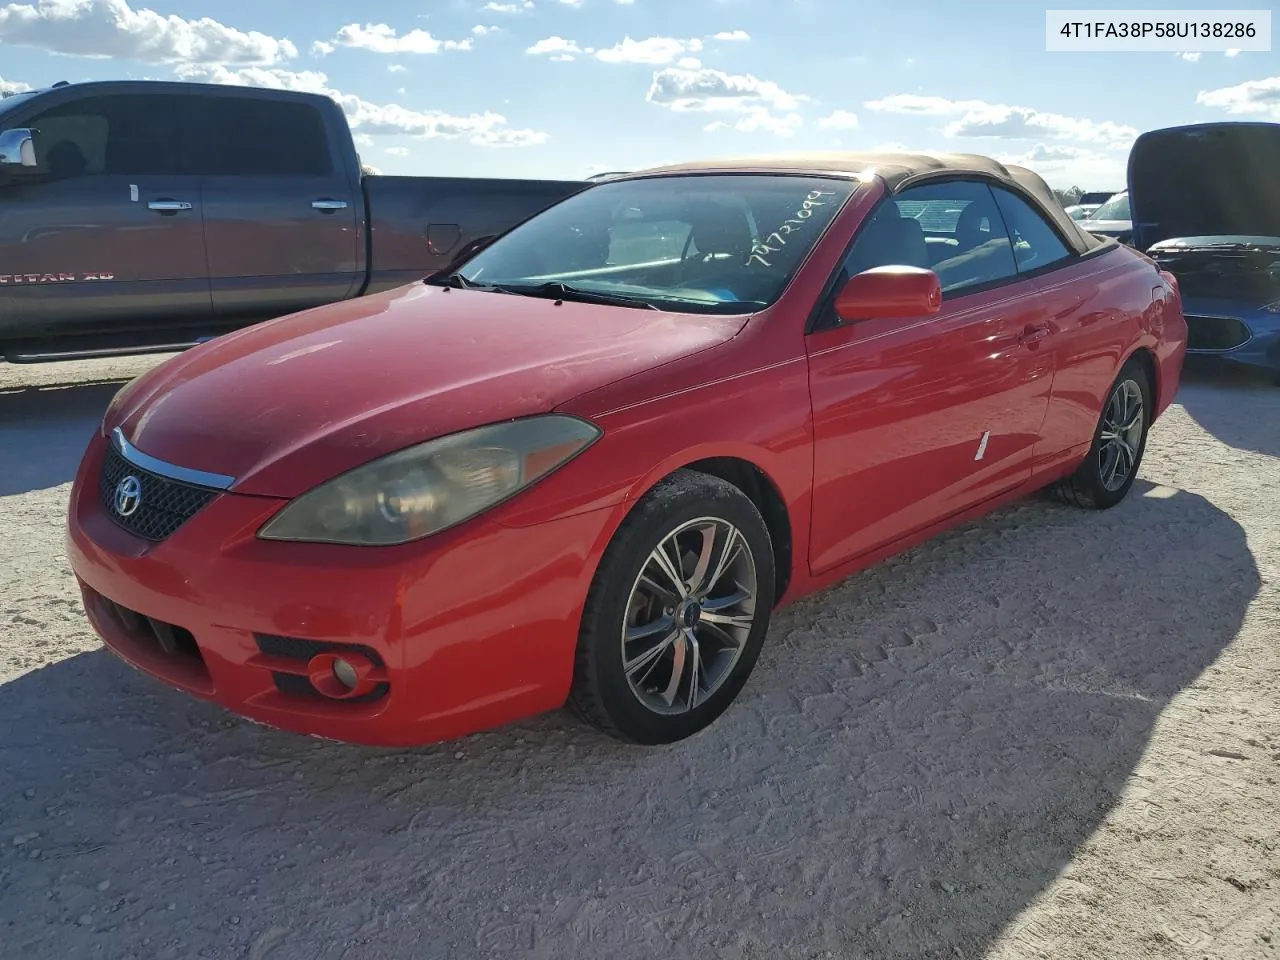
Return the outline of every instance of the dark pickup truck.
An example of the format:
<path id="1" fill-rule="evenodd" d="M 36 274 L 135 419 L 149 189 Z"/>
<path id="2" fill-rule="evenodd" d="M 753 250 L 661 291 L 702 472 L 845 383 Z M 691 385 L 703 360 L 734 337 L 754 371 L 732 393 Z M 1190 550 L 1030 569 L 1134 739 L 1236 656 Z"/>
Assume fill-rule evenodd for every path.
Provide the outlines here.
<path id="1" fill-rule="evenodd" d="M 251 323 L 412 282 L 445 266 L 466 246 L 510 227 L 590 183 L 582 181 L 380 176 L 364 175 L 350 128 L 338 104 L 326 96 L 261 88 L 146 81 L 115 81 L 57 85 L 0 99 L 0 357 L 14 363 L 178 350 Z"/>

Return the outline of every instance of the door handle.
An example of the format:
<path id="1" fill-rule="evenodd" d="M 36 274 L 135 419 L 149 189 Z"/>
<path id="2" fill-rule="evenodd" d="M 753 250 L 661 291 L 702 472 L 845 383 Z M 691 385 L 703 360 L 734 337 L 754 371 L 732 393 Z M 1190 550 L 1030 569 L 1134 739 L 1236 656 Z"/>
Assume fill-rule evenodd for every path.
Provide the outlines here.
<path id="1" fill-rule="evenodd" d="M 313 209 L 319 210 L 325 212 L 331 212 L 348 208 L 348 201 L 331 199 L 318 199 L 313 201 L 311 205 Z"/>
<path id="2" fill-rule="evenodd" d="M 190 202 L 167 199 L 157 199 L 148 202 L 148 209 L 163 213 L 173 213 L 181 211 L 192 210 L 192 205 Z"/>
<path id="3" fill-rule="evenodd" d="M 1024 328 L 1023 332 L 1019 338 L 1019 342 L 1023 344 L 1033 344 L 1042 340 L 1051 335 L 1052 331 L 1048 324 L 1030 324 Z"/>

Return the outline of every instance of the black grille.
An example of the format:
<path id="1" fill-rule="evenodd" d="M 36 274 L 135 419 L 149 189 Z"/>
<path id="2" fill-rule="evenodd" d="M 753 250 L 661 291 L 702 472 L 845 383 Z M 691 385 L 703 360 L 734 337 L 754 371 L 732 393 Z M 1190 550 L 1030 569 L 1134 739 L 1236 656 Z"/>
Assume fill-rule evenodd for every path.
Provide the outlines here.
<path id="1" fill-rule="evenodd" d="M 115 523 L 136 536 L 158 542 L 168 537 L 217 495 L 215 491 L 174 481 L 141 469 L 126 461 L 112 446 L 107 452 L 100 477 L 100 499 L 105 512 Z M 115 505 L 117 487 L 123 479 L 130 476 L 136 477 L 140 484 L 140 499 L 136 511 L 127 516 L 121 516 Z"/>
<path id="2" fill-rule="evenodd" d="M 367 646 L 296 638 L 275 635 L 255 634 L 255 639 L 261 652 L 265 655 L 307 662 L 317 655 L 323 653 L 359 652 L 379 667 L 385 667 L 385 662 L 377 651 Z"/>
<path id="3" fill-rule="evenodd" d="M 1223 351 L 1233 349 L 1247 342 L 1251 337 L 1250 329 L 1241 321 L 1233 318 L 1187 314 L 1185 318 L 1188 326 L 1188 350 Z"/>

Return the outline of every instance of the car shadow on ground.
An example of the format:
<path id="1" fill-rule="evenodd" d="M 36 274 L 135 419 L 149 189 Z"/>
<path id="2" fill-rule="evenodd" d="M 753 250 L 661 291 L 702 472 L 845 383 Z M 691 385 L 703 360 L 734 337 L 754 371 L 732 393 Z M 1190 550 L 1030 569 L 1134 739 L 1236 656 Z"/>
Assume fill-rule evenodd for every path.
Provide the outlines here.
<path id="1" fill-rule="evenodd" d="M 1116 803 L 1164 708 L 1230 645 L 1261 582 L 1240 526 L 1198 495 L 1140 483 L 1125 504 L 1100 514 L 1029 500 L 953 532 L 779 613 L 764 654 L 739 703 L 707 732 L 668 749 L 625 748 L 555 715 L 428 749 L 376 751 L 293 736 L 246 723 L 152 682 L 100 651 L 73 657 L 0 686 L 0 806 L 8 835 L 0 838 L 0 911 L 10 952 L 28 959 L 113 956 L 410 959 L 518 956 L 545 958 L 979 957 L 1053 879 Z M 1205 583 L 1206 555 L 1223 575 Z"/>
<path id="2" fill-rule="evenodd" d="M 1280 388 L 1267 373 L 1223 362 L 1214 362 L 1206 358 L 1190 357 L 1184 370 L 1181 386 L 1175 400 L 1207 432 L 1232 448 L 1280 457 Z"/>
<path id="3" fill-rule="evenodd" d="M 58 486 L 72 481 L 88 441 L 114 395 L 127 383 L 129 379 L 108 379 L 68 384 L 22 387 L 14 389 L 0 388 L 0 448 L 5 454 L 0 461 L 0 497 Z"/>

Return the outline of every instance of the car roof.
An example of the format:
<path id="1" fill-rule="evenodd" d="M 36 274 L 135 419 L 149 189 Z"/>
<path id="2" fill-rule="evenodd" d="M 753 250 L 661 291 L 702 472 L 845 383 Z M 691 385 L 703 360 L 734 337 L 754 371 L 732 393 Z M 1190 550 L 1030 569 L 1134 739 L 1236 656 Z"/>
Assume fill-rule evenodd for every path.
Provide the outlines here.
<path id="1" fill-rule="evenodd" d="M 1080 253 L 1099 245 L 1099 239 L 1084 231 L 1067 215 L 1046 182 L 1032 170 L 1021 166 L 1003 163 L 984 155 L 959 153 L 881 152 L 804 152 L 789 154 L 741 156 L 664 165 L 637 171 L 614 179 L 621 180 L 684 174 L 745 173 L 828 176 L 862 181 L 881 180 L 891 195 L 933 178 L 948 176 L 974 177 L 997 182 L 1034 201 L 1041 213 L 1051 219 Z"/>

